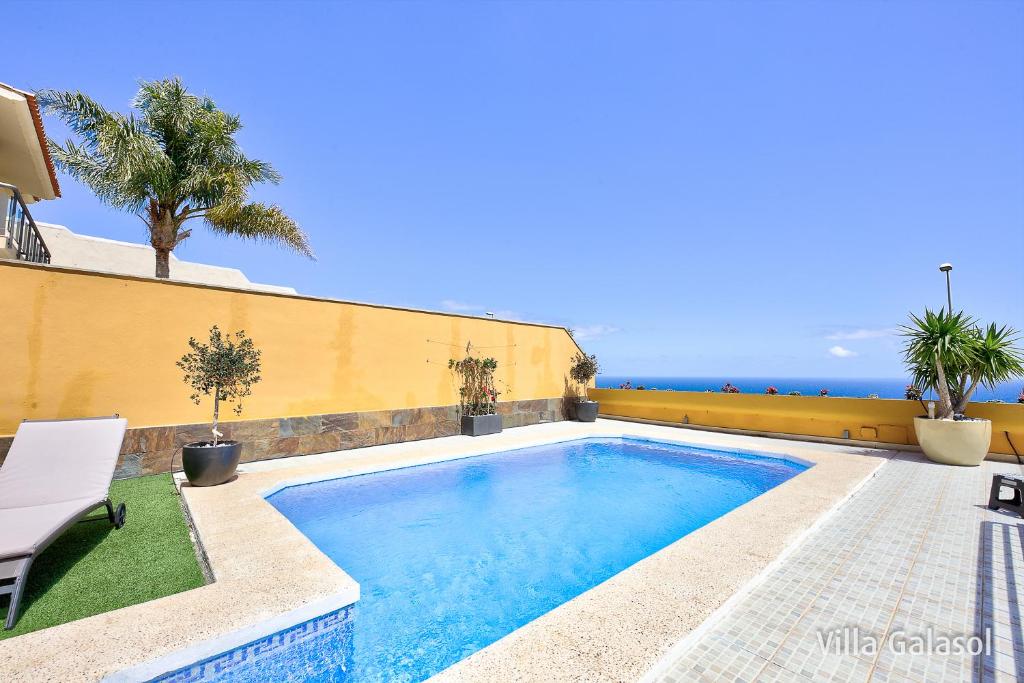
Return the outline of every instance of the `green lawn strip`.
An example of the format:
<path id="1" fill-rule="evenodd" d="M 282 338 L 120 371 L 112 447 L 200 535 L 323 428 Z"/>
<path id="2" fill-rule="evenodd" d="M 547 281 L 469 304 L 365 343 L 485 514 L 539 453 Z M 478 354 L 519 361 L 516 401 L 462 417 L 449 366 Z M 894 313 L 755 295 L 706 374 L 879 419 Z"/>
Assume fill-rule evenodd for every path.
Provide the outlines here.
<path id="1" fill-rule="evenodd" d="M 178 497 L 168 474 L 112 482 L 110 493 L 115 505 L 123 501 L 127 506 L 127 521 L 122 529 L 116 530 L 106 521 L 77 524 L 62 535 L 33 563 L 18 620 L 13 631 L 0 630 L 0 639 L 7 638 L 195 588 L 204 584 L 204 577 L 198 563 Z M 0 603 L 0 616 L 5 616 L 9 598 L 4 597 Z M 105 516 L 105 509 L 101 508 L 93 516 Z"/>

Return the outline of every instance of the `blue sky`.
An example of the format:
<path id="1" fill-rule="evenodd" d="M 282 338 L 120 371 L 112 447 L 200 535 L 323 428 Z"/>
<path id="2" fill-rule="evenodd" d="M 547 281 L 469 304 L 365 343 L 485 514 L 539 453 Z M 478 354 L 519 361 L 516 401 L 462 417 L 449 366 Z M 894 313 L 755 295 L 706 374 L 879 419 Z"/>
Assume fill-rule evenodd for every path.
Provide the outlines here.
<path id="1" fill-rule="evenodd" d="M 138 81 L 176 75 L 243 118 L 242 145 L 249 155 L 273 162 L 285 180 L 255 193 L 284 207 L 309 233 L 319 259 L 314 263 L 272 247 L 198 233 L 176 252 L 180 258 L 242 268 L 253 280 L 294 286 L 304 293 L 396 305 L 504 315 L 574 327 L 586 348 L 598 354 L 608 375 L 902 376 L 894 329 L 910 311 L 945 303 L 940 262 L 954 262 L 954 303 L 981 317 L 1024 328 L 1024 4 L 1012 2 L 922 3 L 449 3 L 271 4 L 80 4 L 7 8 L 22 23 L 19 49 L 5 51 L 4 80 L 21 88 L 79 88 L 112 108 L 126 108 Z M 64 199 L 34 208 L 37 219 L 65 224 L 79 232 L 135 242 L 147 239 L 139 219 L 103 207 L 81 184 L 62 176 Z M 63 128 L 47 118 L 48 133 L 59 137 Z"/>

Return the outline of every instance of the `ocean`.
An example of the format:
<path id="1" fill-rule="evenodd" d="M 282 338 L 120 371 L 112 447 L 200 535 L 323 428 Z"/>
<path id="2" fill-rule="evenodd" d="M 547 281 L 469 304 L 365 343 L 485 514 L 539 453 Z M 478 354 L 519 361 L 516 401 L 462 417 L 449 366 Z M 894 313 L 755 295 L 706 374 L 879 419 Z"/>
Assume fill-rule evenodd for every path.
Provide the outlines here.
<path id="1" fill-rule="evenodd" d="M 775 386 L 781 395 L 798 390 L 803 396 L 817 396 L 821 388 L 828 388 L 830 396 L 843 397 L 867 397 L 871 394 L 876 394 L 881 398 L 903 398 L 906 385 L 910 383 L 908 379 L 890 378 L 794 378 L 772 377 L 667 377 L 598 375 L 597 383 L 598 388 L 617 388 L 628 379 L 634 388 L 642 386 L 648 389 L 687 391 L 704 391 L 710 389 L 717 392 L 728 382 L 739 388 L 742 393 L 763 394 L 768 386 Z M 1000 385 L 993 392 L 980 386 L 973 397 L 975 401 L 997 400 L 1009 403 L 1016 403 L 1019 395 L 1024 389 L 1024 380 Z"/>

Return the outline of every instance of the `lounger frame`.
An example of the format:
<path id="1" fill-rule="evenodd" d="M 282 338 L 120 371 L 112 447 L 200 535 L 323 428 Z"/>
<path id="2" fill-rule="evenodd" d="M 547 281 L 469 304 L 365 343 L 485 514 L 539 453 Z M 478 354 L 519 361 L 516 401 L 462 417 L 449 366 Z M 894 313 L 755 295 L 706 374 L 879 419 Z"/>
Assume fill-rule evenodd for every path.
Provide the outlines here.
<path id="1" fill-rule="evenodd" d="M 5 630 L 11 630 L 16 622 L 24 589 L 33 561 L 60 536 L 75 524 L 80 523 L 106 520 L 117 529 L 123 528 L 126 517 L 126 505 L 122 502 L 116 508 L 108 497 L 85 508 L 77 515 L 58 528 L 39 544 L 33 553 L 22 555 L 0 557 L 0 596 L 11 595 L 5 622 Z M 46 420 L 23 420 L 23 422 L 54 422 L 87 419 L 112 419 L 119 415 L 90 418 L 77 418 Z M 106 517 L 87 517 L 100 507 L 106 507 Z"/>

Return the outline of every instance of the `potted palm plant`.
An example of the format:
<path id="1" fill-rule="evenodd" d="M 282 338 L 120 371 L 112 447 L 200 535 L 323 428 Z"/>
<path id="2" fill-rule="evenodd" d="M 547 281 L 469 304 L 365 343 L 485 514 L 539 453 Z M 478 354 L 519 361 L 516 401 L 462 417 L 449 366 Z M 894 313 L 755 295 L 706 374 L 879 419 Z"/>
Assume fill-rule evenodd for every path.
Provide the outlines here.
<path id="1" fill-rule="evenodd" d="M 578 352 L 571 360 L 570 377 L 581 386 L 575 405 L 576 420 L 583 422 L 595 422 L 599 411 L 599 402 L 587 399 L 587 388 L 590 382 L 599 371 L 599 365 L 595 355 L 588 355 Z"/>
<path id="2" fill-rule="evenodd" d="M 926 309 L 923 318 L 910 314 L 911 324 L 901 327 L 905 340 L 904 358 L 916 387 L 932 390 L 939 397 L 936 414 L 913 418 L 919 444 L 927 457 L 938 463 L 971 466 L 978 466 L 988 453 L 991 440 L 991 424 L 989 420 L 968 417 L 964 414 L 978 386 L 992 388 L 1001 383 L 1024 375 L 1024 355 L 1017 345 L 1017 332 L 1010 327 L 991 324 L 984 328 L 963 312 L 930 311 Z"/>
<path id="3" fill-rule="evenodd" d="M 461 431 L 463 435 L 476 436 L 498 433 L 502 431 L 502 418 L 497 413 L 497 392 L 494 385 L 494 373 L 497 368 L 497 361 L 493 358 L 478 358 L 471 355 L 471 347 L 467 344 L 466 357 L 461 360 L 449 359 L 449 368 L 462 379 L 459 391 L 460 397 Z"/>
<path id="4" fill-rule="evenodd" d="M 190 352 L 184 355 L 176 364 L 184 372 L 184 380 L 192 389 L 191 400 L 198 405 L 204 396 L 213 396 L 212 440 L 186 444 L 182 450 L 182 467 L 190 483 L 195 486 L 211 486 L 224 483 L 234 476 L 241 454 L 241 442 L 221 439 L 223 435 L 219 430 L 220 402 L 236 401 L 234 409 L 237 416 L 242 413 L 241 399 L 250 395 L 252 385 L 260 381 L 260 352 L 242 330 L 238 331 L 232 339 L 230 334 L 224 336 L 216 325 L 210 329 L 209 343 L 202 343 L 193 338 L 189 339 Z"/>

